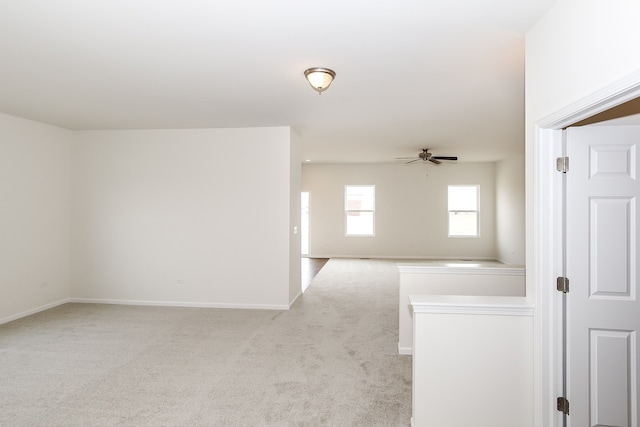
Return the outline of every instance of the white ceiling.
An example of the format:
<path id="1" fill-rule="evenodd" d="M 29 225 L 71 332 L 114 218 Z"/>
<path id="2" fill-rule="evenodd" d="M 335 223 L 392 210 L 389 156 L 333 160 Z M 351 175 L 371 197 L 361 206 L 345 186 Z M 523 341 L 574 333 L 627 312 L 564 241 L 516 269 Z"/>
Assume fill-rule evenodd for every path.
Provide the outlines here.
<path id="1" fill-rule="evenodd" d="M 494 161 L 524 149 L 524 33 L 555 1 L 549 0 L 249 0 L 0 0 L 0 111 L 70 129 L 115 129 L 292 126 L 302 136 L 304 157 L 316 162 L 388 162 L 397 157 L 413 156 L 427 146 L 436 155 L 458 155 L 461 161 Z M 320 96 L 311 89 L 302 73 L 311 66 L 331 67 L 338 74 L 332 86 Z"/>

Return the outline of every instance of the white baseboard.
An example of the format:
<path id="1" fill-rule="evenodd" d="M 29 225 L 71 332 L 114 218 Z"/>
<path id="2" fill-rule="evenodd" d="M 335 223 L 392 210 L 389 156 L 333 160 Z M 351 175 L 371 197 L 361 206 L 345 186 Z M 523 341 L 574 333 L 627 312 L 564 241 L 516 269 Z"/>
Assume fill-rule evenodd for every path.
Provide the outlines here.
<path id="1" fill-rule="evenodd" d="M 3 324 L 44 311 L 71 302 L 72 299 L 66 298 L 61 300 L 48 304 L 29 310 L 20 313 L 4 318 L 0 319 L 0 324 Z"/>
<path id="2" fill-rule="evenodd" d="M 288 310 L 290 305 L 253 304 L 223 303 L 182 302 L 168 301 L 155 301 L 133 300 L 105 299 L 83 298 L 70 298 L 68 302 L 77 303 L 102 304 L 125 305 L 150 306 L 182 307 L 203 308 L 216 308 L 239 309 L 281 310 Z"/>
<path id="3" fill-rule="evenodd" d="M 398 346 L 398 353 L 401 355 L 412 355 L 412 347 L 401 347 L 399 343 Z"/>

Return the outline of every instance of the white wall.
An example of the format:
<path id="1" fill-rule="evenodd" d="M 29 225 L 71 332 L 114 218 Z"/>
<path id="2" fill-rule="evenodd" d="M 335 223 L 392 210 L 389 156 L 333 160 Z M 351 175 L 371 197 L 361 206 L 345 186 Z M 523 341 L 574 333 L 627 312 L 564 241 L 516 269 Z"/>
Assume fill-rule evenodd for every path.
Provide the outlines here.
<path id="1" fill-rule="evenodd" d="M 69 156 L 71 133 L 63 129 L 6 115 L 0 113 L 0 319 L 0 323 L 64 301 L 68 297 L 70 272 L 69 237 L 70 218 L 69 207 Z"/>
<path id="2" fill-rule="evenodd" d="M 287 308 L 290 301 L 290 266 L 291 192 L 295 190 L 299 199 L 299 188 L 291 188 L 292 158 L 289 127 L 276 128 L 114 131 L 83 131 L 74 133 L 72 187 L 72 255 L 73 271 L 71 296 L 78 300 L 85 300 L 270 308 Z"/>
<path id="3" fill-rule="evenodd" d="M 310 192 L 310 256 L 377 257 L 404 258 L 485 258 L 492 259 L 496 257 L 495 224 L 495 163 L 460 163 L 437 166 L 430 165 L 374 164 L 326 165 L 303 164 L 302 169 L 302 191 Z M 479 184 L 481 188 L 481 238 L 448 238 L 447 184 Z M 344 185 L 372 184 L 376 186 L 376 237 L 344 237 Z"/>
<path id="4" fill-rule="evenodd" d="M 640 58 L 638 54 L 640 3 L 636 0 L 601 1 L 597 0 L 558 0 L 548 12 L 526 35 L 526 89 L 527 137 L 532 135 L 532 123 L 567 106 L 640 69 Z"/>
<path id="5" fill-rule="evenodd" d="M 496 236 L 497 258 L 506 264 L 525 265 L 525 163 L 524 154 L 512 156 L 496 163 Z"/>

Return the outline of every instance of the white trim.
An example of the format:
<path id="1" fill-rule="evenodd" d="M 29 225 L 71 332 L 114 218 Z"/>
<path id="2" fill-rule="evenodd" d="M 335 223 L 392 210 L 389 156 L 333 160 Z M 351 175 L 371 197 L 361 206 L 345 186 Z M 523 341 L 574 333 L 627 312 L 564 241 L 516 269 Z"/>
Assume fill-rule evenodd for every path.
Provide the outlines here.
<path id="1" fill-rule="evenodd" d="M 530 306 L 491 305 L 486 305 L 482 304 L 474 305 L 462 304 L 458 305 L 452 304 L 421 304 L 419 305 L 413 305 L 414 313 L 445 314 L 476 315 L 516 316 L 520 316 L 533 317 L 534 309 Z"/>
<path id="2" fill-rule="evenodd" d="M 553 288 L 554 278 L 558 273 L 561 251 L 556 238 L 562 232 L 561 205 L 558 200 L 558 191 L 552 191 L 557 172 L 549 165 L 560 150 L 559 144 L 562 140 L 562 133 L 561 129 L 636 98 L 640 97 L 640 70 L 639 70 L 537 121 L 534 130 L 533 189 L 534 193 L 533 214 L 533 265 L 530 269 L 535 300 L 534 337 L 534 421 L 536 426 L 562 426 L 562 418 L 555 409 L 555 402 L 561 382 L 561 372 L 559 340 L 560 317 L 557 296 Z"/>
<path id="3" fill-rule="evenodd" d="M 229 303 L 213 303 L 191 302 L 159 301 L 128 300 L 110 299 L 78 298 L 70 298 L 69 302 L 76 303 L 101 304 L 126 305 L 145 306 L 174 307 L 212 308 L 239 309 L 251 309 L 274 310 L 289 310 L 289 305 L 255 304 Z"/>
<path id="4" fill-rule="evenodd" d="M 554 426 L 562 424 L 562 414 L 555 410 L 555 398 L 560 395 L 561 385 L 557 370 L 561 365 L 556 364 L 562 357 L 558 342 L 561 338 L 557 326 L 561 306 L 558 300 L 560 296 L 555 289 L 555 278 L 561 275 L 562 233 L 562 195 L 561 182 L 562 176 L 555 168 L 555 158 L 562 155 L 562 130 L 543 129 L 536 127 L 536 144 L 534 148 L 534 162 L 536 166 L 534 173 L 534 204 L 537 208 L 534 214 L 534 246 L 533 289 L 535 304 L 534 329 L 534 408 L 538 421 L 536 425 Z"/>
<path id="5" fill-rule="evenodd" d="M 523 297 L 479 297 L 457 296 L 438 296 L 410 295 L 409 298 L 414 313 L 443 314 L 478 315 L 515 316 L 520 316 L 533 317 L 534 313 L 534 307 L 525 303 L 526 299 Z"/>
<path id="6" fill-rule="evenodd" d="M 3 324 L 44 311 L 54 308 L 67 303 L 71 302 L 69 298 L 67 298 L 51 303 L 29 310 L 4 318 L 0 319 L 0 324 Z"/>
<path id="7" fill-rule="evenodd" d="M 561 129 L 605 111 L 631 100 L 640 97 L 640 70 L 635 72 L 565 107 L 554 113 L 542 118 L 535 123 L 540 129 Z"/>

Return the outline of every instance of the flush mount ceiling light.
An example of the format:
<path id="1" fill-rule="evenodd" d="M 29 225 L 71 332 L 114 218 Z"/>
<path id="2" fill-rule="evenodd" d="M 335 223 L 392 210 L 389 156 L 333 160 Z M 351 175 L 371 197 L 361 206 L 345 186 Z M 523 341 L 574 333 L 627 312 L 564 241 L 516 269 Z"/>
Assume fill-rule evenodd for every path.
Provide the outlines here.
<path id="1" fill-rule="evenodd" d="M 314 90 L 315 90 L 320 94 L 328 88 L 332 82 L 336 74 L 333 70 L 326 68 L 319 67 L 309 68 L 310 69 L 305 70 L 304 74 L 306 78 Z"/>

